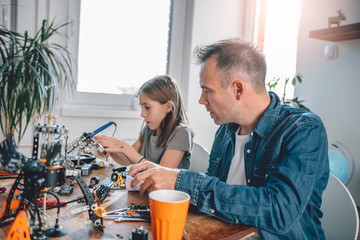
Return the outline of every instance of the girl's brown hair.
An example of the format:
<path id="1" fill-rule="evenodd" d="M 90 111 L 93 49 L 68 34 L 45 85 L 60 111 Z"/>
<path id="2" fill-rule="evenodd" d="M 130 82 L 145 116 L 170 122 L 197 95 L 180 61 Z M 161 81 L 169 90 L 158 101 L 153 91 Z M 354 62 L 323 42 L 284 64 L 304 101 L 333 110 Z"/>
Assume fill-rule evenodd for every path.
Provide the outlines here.
<path id="1" fill-rule="evenodd" d="M 181 123 L 188 124 L 188 120 L 185 112 L 184 107 L 182 100 L 180 91 L 175 81 L 170 77 L 166 75 L 160 75 L 151 79 L 143 84 L 139 89 L 138 94 L 145 93 L 149 98 L 162 104 L 166 104 L 169 100 L 173 102 L 173 106 L 171 110 L 165 117 L 162 121 L 160 125 L 161 130 L 161 134 L 158 140 L 157 145 L 159 147 L 163 147 L 166 143 L 173 129 Z M 142 143 L 143 137 L 141 134 L 140 139 Z"/>

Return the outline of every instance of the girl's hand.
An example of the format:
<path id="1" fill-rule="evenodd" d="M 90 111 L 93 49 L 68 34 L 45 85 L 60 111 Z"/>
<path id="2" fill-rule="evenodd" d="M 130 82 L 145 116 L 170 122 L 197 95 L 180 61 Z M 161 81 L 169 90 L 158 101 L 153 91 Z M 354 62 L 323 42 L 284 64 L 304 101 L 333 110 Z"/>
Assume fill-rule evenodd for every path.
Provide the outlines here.
<path id="1" fill-rule="evenodd" d="M 129 160 L 131 164 L 136 163 L 141 156 L 137 151 L 137 150 L 127 143 L 121 140 L 119 140 L 115 138 L 102 135 L 98 135 L 93 138 L 98 142 L 98 143 L 102 145 L 105 150 L 109 153 L 114 160 L 121 158 L 121 155 L 125 155 L 128 160 Z"/>
<path id="2" fill-rule="evenodd" d="M 110 137 L 102 135 L 97 135 L 99 136 L 95 136 L 94 138 L 99 144 L 103 146 L 105 150 L 109 152 L 110 154 L 115 153 L 124 153 L 125 155 L 126 148 L 131 148 L 131 146 L 125 142 L 112 137 Z"/>

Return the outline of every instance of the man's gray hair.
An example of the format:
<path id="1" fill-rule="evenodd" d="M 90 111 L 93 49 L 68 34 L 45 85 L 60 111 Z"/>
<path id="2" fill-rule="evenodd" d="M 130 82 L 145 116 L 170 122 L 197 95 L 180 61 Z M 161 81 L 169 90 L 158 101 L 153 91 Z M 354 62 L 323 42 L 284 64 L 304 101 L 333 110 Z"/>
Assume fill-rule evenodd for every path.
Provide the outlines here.
<path id="1" fill-rule="evenodd" d="M 264 54 L 257 49 L 252 43 L 243 40 L 239 38 L 232 38 L 230 39 L 223 40 L 207 45 L 200 45 L 196 47 L 193 52 L 193 58 L 194 62 L 199 64 L 203 63 L 208 59 L 213 57 L 216 58 L 218 71 L 218 76 L 221 80 L 221 85 L 224 89 L 231 84 L 235 76 L 248 81 L 253 86 L 256 92 L 260 92 L 266 90 L 265 84 L 266 68 L 266 63 Z"/>

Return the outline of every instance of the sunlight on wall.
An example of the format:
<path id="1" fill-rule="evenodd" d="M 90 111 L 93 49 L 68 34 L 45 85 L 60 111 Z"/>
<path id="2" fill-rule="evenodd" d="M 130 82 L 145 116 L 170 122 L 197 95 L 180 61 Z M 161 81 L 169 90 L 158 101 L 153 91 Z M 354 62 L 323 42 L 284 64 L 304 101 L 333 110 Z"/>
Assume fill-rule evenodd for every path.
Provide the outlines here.
<path id="1" fill-rule="evenodd" d="M 265 0 L 266 13 L 265 26 L 264 47 L 263 51 L 266 57 L 267 64 L 268 68 L 267 72 L 266 83 L 276 78 L 282 78 L 275 90 L 275 91 L 281 97 L 283 93 L 284 81 L 286 77 L 292 78 L 296 73 L 297 45 L 297 41 L 301 9 L 301 0 L 294 0 L 290 1 L 286 0 L 273 0 L 267 1 Z M 292 85 L 288 83 L 286 94 L 288 98 L 292 98 L 294 94 L 294 89 Z"/>

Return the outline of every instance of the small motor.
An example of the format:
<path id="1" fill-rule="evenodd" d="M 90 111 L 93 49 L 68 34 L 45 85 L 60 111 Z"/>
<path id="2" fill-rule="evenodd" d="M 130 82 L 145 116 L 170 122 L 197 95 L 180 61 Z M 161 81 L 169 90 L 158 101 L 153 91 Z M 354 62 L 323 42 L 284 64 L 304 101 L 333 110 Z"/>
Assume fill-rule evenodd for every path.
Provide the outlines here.
<path id="1" fill-rule="evenodd" d="M 132 230 L 132 236 L 129 236 L 129 240 L 148 240 L 148 232 L 147 230 L 143 228 L 143 226 L 138 227 L 140 228 L 136 228 Z"/>

